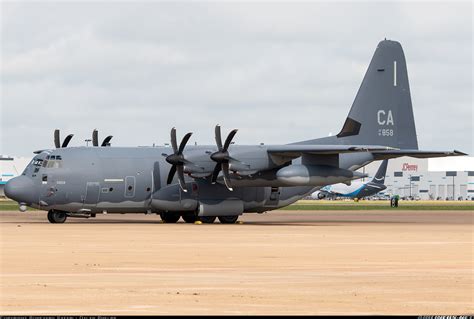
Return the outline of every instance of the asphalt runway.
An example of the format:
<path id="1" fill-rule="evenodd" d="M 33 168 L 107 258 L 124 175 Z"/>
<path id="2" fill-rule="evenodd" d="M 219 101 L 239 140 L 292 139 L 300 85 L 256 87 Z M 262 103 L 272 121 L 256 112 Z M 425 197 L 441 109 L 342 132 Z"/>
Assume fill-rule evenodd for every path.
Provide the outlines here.
<path id="1" fill-rule="evenodd" d="M 64 224 L 48 224 L 45 212 L 0 212 L 0 286 L 0 315 L 67 314 L 149 315 L 154 314 L 456 314 L 473 314 L 473 211 L 405 211 L 390 209 L 385 211 L 277 211 L 259 215 L 247 214 L 242 217 L 243 224 L 230 225 L 161 224 L 157 215 L 101 215 L 94 219 L 70 219 Z"/>

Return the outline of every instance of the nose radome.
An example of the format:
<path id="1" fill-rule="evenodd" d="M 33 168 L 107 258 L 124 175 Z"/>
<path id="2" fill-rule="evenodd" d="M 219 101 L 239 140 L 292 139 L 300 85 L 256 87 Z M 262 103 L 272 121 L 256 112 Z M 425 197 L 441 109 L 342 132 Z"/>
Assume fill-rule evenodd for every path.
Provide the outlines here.
<path id="1" fill-rule="evenodd" d="M 4 189 L 5 195 L 9 198 L 14 200 L 18 202 L 31 203 L 34 201 L 34 193 L 35 193 L 33 181 L 27 177 L 22 175 L 14 178 L 8 181 Z"/>

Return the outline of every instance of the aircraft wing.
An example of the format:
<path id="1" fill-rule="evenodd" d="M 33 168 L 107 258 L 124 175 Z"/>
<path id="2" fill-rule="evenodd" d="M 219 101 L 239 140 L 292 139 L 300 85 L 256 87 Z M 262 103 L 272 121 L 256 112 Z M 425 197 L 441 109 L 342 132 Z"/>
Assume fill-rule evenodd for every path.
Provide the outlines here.
<path id="1" fill-rule="evenodd" d="M 401 150 L 394 149 L 392 150 L 382 150 L 372 151 L 375 160 L 380 160 L 393 158 L 403 156 L 407 156 L 417 158 L 430 158 L 436 157 L 459 156 L 463 156 L 468 154 L 456 150 L 452 151 L 434 151 L 412 150 Z"/>
<path id="2" fill-rule="evenodd" d="M 322 155 L 334 155 L 342 153 L 364 152 L 385 151 L 390 151 L 396 149 L 389 147 L 385 146 L 369 145 L 299 145 L 292 144 L 288 145 L 268 146 L 267 151 L 269 154 L 288 158 L 295 158 L 299 157 L 303 154 Z"/>

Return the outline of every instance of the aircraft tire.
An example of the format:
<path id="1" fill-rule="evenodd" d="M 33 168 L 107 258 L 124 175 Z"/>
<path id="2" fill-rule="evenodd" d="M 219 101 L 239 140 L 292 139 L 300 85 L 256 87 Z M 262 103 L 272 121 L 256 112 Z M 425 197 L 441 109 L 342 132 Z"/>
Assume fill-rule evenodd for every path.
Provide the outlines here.
<path id="1" fill-rule="evenodd" d="M 198 218 L 200 219 L 199 220 L 203 223 L 207 224 L 211 224 L 215 222 L 216 218 L 216 216 L 202 216 Z"/>
<path id="2" fill-rule="evenodd" d="M 52 223 L 63 223 L 66 221 L 67 217 L 66 213 L 60 211 L 50 210 L 48 213 L 48 220 Z"/>
<path id="3" fill-rule="evenodd" d="M 166 223 L 177 223 L 180 218 L 181 217 L 179 213 L 173 212 L 167 212 L 163 213 L 160 213 L 160 216 L 163 222 Z"/>
<path id="4" fill-rule="evenodd" d="M 51 209 L 49 212 L 48 210 L 47 217 L 47 218 L 50 223 L 55 223 L 55 222 L 52 217 L 53 212 Z"/>
<path id="5" fill-rule="evenodd" d="M 198 219 L 195 213 L 193 212 L 186 212 L 182 214 L 181 217 L 185 222 L 186 223 L 193 223 L 197 221 Z"/>
<path id="6" fill-rule="evenodd" d="M 225 224 L 235 224 L 237 221 L 239 216 L 237 215 L 233 216 L 218 216 L 220 223 Z"/>

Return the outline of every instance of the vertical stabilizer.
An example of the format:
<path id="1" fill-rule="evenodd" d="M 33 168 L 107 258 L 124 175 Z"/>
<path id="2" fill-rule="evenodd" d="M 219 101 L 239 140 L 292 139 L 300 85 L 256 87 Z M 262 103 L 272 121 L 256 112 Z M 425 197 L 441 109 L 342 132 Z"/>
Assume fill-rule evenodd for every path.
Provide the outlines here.
<path id="1" fill-rule="evenodd" d="M 386 173 L 388 164 L 388 160 L 383 160 L 373 179 L 372 178 L 372 183 L 379 184 L 384 184 L 385 178 Z"/>
<path id="2" fill-rule="evenodd" d="M 400 42 L 385 40 L 379 43 L 376 49 L 358 92 L 340 133 L 335 136 L 302 142 L 300 144 L 333 144 L 356 145 L 381 145 L 404 149 L 418 150 L 417 139 L 405 57 Z"/>

